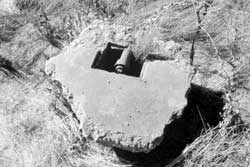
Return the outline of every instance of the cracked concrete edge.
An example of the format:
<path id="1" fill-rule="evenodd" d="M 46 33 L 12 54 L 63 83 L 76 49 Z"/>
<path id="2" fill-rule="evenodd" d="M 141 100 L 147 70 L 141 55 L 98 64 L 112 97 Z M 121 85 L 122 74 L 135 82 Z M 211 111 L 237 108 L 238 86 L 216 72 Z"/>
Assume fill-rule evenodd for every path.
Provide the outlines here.
<path id="1" fill-rule="evenodd" d="M 95 141 L 96 142 L 109 147 L 115 147 L 133 152 L 143 152 L 147 153 L 154 149 L 154 148 L 160 144 L 164 136 L 164 129 L 162 130 L 162 134 L 157 137 L 134 136 L 130 136 L 123 134 L 125 133 L 117 132 L 112 132 L 108 130 L 106 130 L 103 126 L 96 124 L 93 120 L 89 119 L 87 119 L 83 125 L 84 127 L 83 135 L 85 135 L 85 137 L 89 138 Z"/>

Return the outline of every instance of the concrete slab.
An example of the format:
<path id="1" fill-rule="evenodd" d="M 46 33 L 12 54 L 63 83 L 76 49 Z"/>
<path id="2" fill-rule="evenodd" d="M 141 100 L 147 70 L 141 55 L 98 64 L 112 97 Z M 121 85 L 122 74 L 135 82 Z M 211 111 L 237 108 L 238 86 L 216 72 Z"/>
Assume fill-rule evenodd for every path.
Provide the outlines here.
<path id="1" fill-rule="evenodd" d="M 167 61 L 146 62 L 142 70 L 142 74 L 140 78 L 114 73 L 110 73 L 106 71 L 90 68 L 98 49 L 93 46 L 86 46 L 82 45 L 68 49 L 58 56 L 50 60 L 48 64 L 52 63 L 56 65 L 56 69 L 54 77 L 69 89 L 78 100 L 83 107 L 86 113 L 86 118 L 83 122 L 83 129 L 85 135 L 105 145 L 112 146 L 135 152 L 148 152 L 157 146 L 161 141 L 165 126 L 170 123 L 172 115 L 182 110 L 187 103 L 185 98 L 185 94 L 189 87 L 188 76 L 188 72 L 175 62 Z"/>

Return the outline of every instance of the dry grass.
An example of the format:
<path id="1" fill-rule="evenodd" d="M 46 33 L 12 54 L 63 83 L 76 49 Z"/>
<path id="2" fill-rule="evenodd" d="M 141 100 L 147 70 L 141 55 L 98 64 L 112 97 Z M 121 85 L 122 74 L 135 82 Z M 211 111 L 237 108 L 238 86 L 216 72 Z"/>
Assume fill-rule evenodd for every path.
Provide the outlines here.
<path id="1" fill-rule="evenodd" d="M 54 39 L 63 42 L 70 42 L 89 24 L 96 19 L 103 19 L 107 17 L 114 17 L 119 14 L 123 13 L 127 13 L 128 7 L 131 8 L 135 1 L 121 0 L 114 0 L 110 1 L 106 0 L 97 1 L 91 0 L 83 1 L 75 0 L 71 1 L 65 0 L 17 0 L 16 4 L 21 13 L 16 15 L 0 16 L 0 42 L 7 42 L 14 36 L 17 29 L 25 24 L 30 23 L 36 25 L 43 35 L 50 41 Z"/>
<path id="2" fill-rule="evenodd" d="M 15 35 L 18 29 L 25 24 L 28 23 L 27 19 L 25 19 L 24 20 L 23 15 L 14 15 L 10 16 L 6 15 L 8 16 L 0 16 L 0 44 L 2 43 L 9 42 Z"/>
<path id="3" fill-rule="evenodd" d="M 32 167 L 39 166 L 70 166 L 70 162 L 67 157 L 71 155 L 70 149 L 75 141 L 76 137 L 75 135 L 77 131 L 75 122 L 70 119 L 62 119 L 56 115 L 50 106 L 53 101 L 53 97 L 49 93 L 42 90 L 31 90 L 32 86 L 24 82 L 21 84 L 12 80 L 8 82 L 1 83 L 1 93 L 0 97 L 1 105 L 1 123 L 0 127 L 1 131 L 1 140 L 0 144 L 1 152 L 0 156 L 2 165 L 3 167 L 22 166 Z"/>
<path id="4" fill-rule="evenodd" d="M 249 85 L 249 48 L 250 41 L 249 38 L 250 31 L 249 30 L 249 19 L 249 10 L 245 9 L 250 6 L 248 1 L 235 1 L 231 0 L 227 1 L 221 0 L 215 0 L 212 6 L 208 9 L 208 14 L 204 20 L 203 27 L 207 32 L 202 32 L 211 35 L 208 41 L 210 44 L 211 42 L 210 49 L 214 51 L 209 56 L 213 57 L 218 57 L 224 61 L 232 65 L 234 69 L 234 73 L 230 81 L 232 85 L 228 87 L 228 92 L 233 92 L 240 88 L 244 88 L 248 89 Z M 188 147 L 188 151 L 184 155 L 184 162 L 182 165 L 186 167 L 197 167 L 202 166 L 206 167 L 219 166 L 223 167 L 226 166 L 231 167 L 240 166 L 244 167 L 250 165 L 250 132 L 249 128 L 241 124 L 229 126 L 225 123 L 223 123 L 215 128 L 211 129 L 197 139 Z M 231 112 L 228 116 L 232 117 Z M 215 52 L 216 48 L 219 52 Z M 231 94 L 233 99 L 235 97 Z"/>
<path id="5" fill-rule="evenodd" d="M 139 34 L 140 38 L 138 38 L 136 44 L 134 48 L 133 48 L 137 59 L 143 61 L 147 58 L 148 54 L 153 53 L 157 50 L 158 45 L 157 44 L 154 40 L 158 38 L 156 37 L 160 35 L 159 34 L 156 27 L 151 27 L 150 29 L 145 31 L 141 31 Z"/>
<path id="6" fill-rule="evenodd" d="M 245 128 L 241 125 L 235 125 L 228 127 L 218 127 L 211 129 L 203 135 L 197 139 L 188 147 L 188 151 L 185 155 L 183 166 L 188 167 L 196 167 L 200 166 L 209 167 L 221 166 L 222 167 L 229 166 L 227 167 L 243 166 L 241 167 L 249 166 L 250 162 L 250 132 L 249 128 Z"/>

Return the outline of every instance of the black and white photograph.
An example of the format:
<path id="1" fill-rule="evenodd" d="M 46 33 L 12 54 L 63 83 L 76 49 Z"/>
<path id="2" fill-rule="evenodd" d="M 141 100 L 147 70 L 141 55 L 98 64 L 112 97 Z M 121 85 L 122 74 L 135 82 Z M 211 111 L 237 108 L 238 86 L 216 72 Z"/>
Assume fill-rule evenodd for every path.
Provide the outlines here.
<path id="1" fill-rule="evenodd" d="M 0 167 L 250 167 L 250 0 L 0 0 Z"/>

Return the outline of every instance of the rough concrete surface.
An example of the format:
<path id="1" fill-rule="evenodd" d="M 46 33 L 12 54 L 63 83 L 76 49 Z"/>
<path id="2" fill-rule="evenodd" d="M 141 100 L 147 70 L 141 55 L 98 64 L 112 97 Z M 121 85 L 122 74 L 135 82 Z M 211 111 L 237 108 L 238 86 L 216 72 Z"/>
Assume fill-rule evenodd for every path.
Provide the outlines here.
<path id="1" fill-rule="evenodd" d="M 54 64 L 56 68 L 54 74 L 54 78 L 66 86 L 73 95 L 82 106 L 86 113 L 86 120 L 82 120 L 85 135 L 92 138 L 105 145 L 117 147 L 135 152 L 147 152 L 151 150 L 161 142 L 164 128 L 167 124 L 171 122 L 171 118 L 173 114 L 179 112 L 183 109 L 187 102 L 185 98 L 185 94 L 189 87 L 188 72 L 180 67 L 177 62 L 165 61 L 145 62 L 143 70 L 140 78 L 132 77 L 124 75 L 120 75 L 101 70 L 90 68 L 98 48 L 90 46 L 79 45 L 66 50 L 60 55 L 50 60 L 47 64 Z"/>

